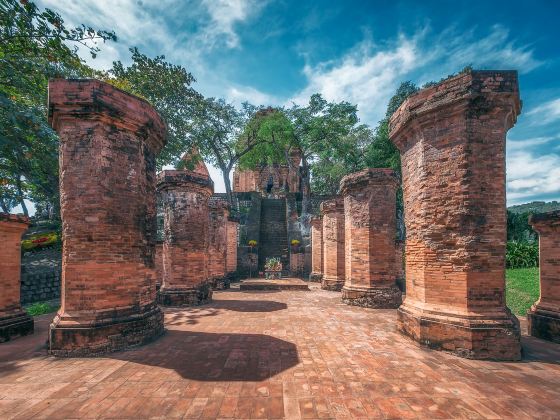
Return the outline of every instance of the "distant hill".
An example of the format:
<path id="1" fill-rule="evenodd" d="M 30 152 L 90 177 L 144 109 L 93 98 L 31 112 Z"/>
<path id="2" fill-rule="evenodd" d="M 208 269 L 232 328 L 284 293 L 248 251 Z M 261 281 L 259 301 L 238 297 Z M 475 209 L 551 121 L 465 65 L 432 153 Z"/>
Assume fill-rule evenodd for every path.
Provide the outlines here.
<path id="1" fill-rule="evenodd" d="M 516 214 L 520 214 L 529 212 L 534 213 L 540 213 L 552 211 L 556 210 L 560 210 L 560 202 L 556 201 L 547 202 L 539 201 L 534 201 L 534 202 L 518 205 L 508 207 L 508 211 Z"/>

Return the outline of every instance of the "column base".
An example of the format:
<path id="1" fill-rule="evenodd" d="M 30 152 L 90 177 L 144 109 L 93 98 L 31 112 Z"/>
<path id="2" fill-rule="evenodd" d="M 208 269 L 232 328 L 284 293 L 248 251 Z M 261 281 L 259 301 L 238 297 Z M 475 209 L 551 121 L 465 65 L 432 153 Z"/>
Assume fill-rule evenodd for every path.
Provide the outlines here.
<path id="1" fill-rule="evenodd" d="M 397 329 L 414 340 L 432 349 L 451 352 L 458 356 L 470 359 L 515 361 L 521 359 L 520 328 L 518 319 L 506 308 L 500 308 L 493 313 L 471 315 L 453 314 L 442 311 L 423 309 L 408 305 L 406 301 L 398 309 Z"/>
<path id="2" fill-rule="evenodd" d="M 309 276 L 309 281 L 312 282 L 321 282 L 323 277 L 323 274 L 321 273 L 315 273 L 311 272 Z"/>
<path id="3" fill-rule="evenodd" d="M 230 287 L 230 279 L 225 276 L 219 278 L 215 278 L 210 281 L 211 286 L 213 290 L 222 290 L 229 289 Z"/>
<path id="4" fill-rule="evenodd" d="M 330 278 L 323 277 L 321 281 L 321 289 L 325 290 L 334 291 L 341 291 L 344 285 L 344 280 L 342 279 Z"/>
<path id="5" fill-rule="evenodd" d="M 34 322 L 32 317 L 22 310 L 21 312 L 8 316 L 0 317 L 0 343 L 9 341 L 15 338 L 31 334 L 34 332 Z"/>
<path id="6" fill-rule="evenodd" d="M 171 289 L 164 286 L 159 290 L 157 297 L 158 305 L 174 307 L 183 306 L 199 306 L 211 302 L 212 298 L 212 288 L 210 282 L 206 282 L 194 288 L 186 289 Z"/>
<path id="7" fill-rule="evenodd" d="M 232 272 L 227 273 L 226 278 L 229 280 L 230 284 L 235 282 L 239 282 L 240 278 L 240 274 L 236 271 L 232 271 Z"/>
<path id="8" fill-rule="evenodd" d="M 527 314 L 529 335 L 556 343 L 560 343 L 560 313 L 533 306 Z"/>
<path id="9" fill-rule="evenodd" d="M 342 289 L 342 301 L 349 305 L 372 308 L 383 309 L 394 309 L 399 307 L 402 303 L 402 293 L 396 284 L 384 287 L 372 287 L 368 288 L 345 286 Z"/>
<path id="10" fill-rule="evenodd" d="M 165 332 L 163 311 L 155 305 L 148 308 L 142 313 L 124 316 L 97 322 L 90 319 L 82 321 L 78 318 L 57 314 L 49 328 L 49 343 L 48 354 L 60 357 L 72 357 L 101 356 L 108 353 L 124 350 L 151 342 L 158 338 Z"/>

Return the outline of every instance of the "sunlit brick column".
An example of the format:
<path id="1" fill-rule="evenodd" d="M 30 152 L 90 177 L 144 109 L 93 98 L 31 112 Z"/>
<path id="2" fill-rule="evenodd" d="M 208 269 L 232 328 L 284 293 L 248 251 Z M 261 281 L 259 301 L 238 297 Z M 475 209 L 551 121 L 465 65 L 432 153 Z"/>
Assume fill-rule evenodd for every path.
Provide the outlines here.
<path id="1" fill-rule="evenodd" d="M 213 192 L 213 181 L 206 175 L 186 170 L 166 170 L 159 173 L 157 186 L 162 202 L 164 218 L 163 271 L 163 282 L 158 294 L 158 300 L 160 304 L 170 306 L 187 306 L 204 304 L 211 300 L 212 294 L 209 279 L 208 255 L 209 239 L 209 210 L 208 201 Z"/>
<path id="2" fill-rule="evenodd" d="M 560 210 L 547 213 L 530 216 L 529 222 L 539 234 L 540 291 L 540 298 L 532 307 L 528 314 L 529 328 L 529 334 L 536 337 L 560 343 Z"/>
<path id="3" fill-rule="evenodd" d="M 317 282 L 321 282 L 323 275 L 322 271 L 323 269 L 323 222 L 322 217 L 316 216 L 311 219 L 311 272 L 309 278 L 310 281 Z"/>
<path id="4" fill-rule="evenodd" d="M 520 337 L 519 322 L 505 305 L 506 194 L 505 189 L 505 139 L 507 130 L 513 126 L 520 111 L 517 75 L 516 71 L 467 71 L 409 97 L 393 115 L 390 121 L 390 137 L 401 153 L 406 231 L 406 297 L 398 312 L 398 330 L 431 348 L 450 351 L 467 358 L 512 360 L 520 359 Z"/>
<path id="5" fill-rule="evenodd" d="M 227 239 L 226 270 L 227 276 L 230 281 L 238 280 L 237 267 L 237 260 L 238 238 L 238 231 L 239 221 L 234 217 L 229 216 L 227 222 Z"/>
<path id="6" fill-rule="evenodd" d="M 156 304 L 156 282 L 154 266 L 154 249 L 156 237 L 155 176 L 155 160 L 165 141 L 165 124 L 153 108 L 145 101 L 96 80 L 57 80 L 49 82 L 49 119 L 60 138 L 60 189 L 63 230 L 62 281 L 61 307 L 50 327 L 49 340 L 49 353 L 60 356 L 78 356 L 105 353 L 149 342 L 164 333 L 163 314 Z"/>
<path id="7" fill-rule="evenodd" d="M 337 198 L 322 202 L 320 207 L 323 221 L 323 276 L 321 282 L 321 288 L 327 290 L 340 291 L 344 285 L 345 279 L 345 253 L 344 210 L 344 203 L 342 197 Z"/>
<path id="8" fill-rule="evenodd" d="M 221 200 L 211 200 L 209 204 L 209 246 L 208 250 L 209 262 L 209 278 L 214 289 L 225 289 L 229 288 L 229 280 L 226 275 L 227 251 L 227 222 L 229 215 L 229 204 Z"/>
<path id="9" fill-rule="evenodd" d="M 370 168 L 346 176 L 341 180 L 340 191 L 344 198 L 345 230 L 345 284 L 342 290 L 342 299 L 346 304 L 376 308 L 396 308 L 402 303 L 402 294 L 396 283 L 397 273 L 395 244 L 396 230 L 396 192 L 398 185 L 398 179 L 392 169 L 376 169 Z"/>
<path id="10" fill-rule="evenodd" d="M 2 251 L 0 251 L 0 343 L 8 341 L 13 338 L 30 334 L 34 332 L 34 324 L 33 320 L 22 308 L 20 302 L 20 295 L 21 281 L 20 277 L 21 265 L 21 238 L 28 226 L 28 220 L 26 217 L 4 213 L 0 213 L 0 244 L 2 244 Z"/>

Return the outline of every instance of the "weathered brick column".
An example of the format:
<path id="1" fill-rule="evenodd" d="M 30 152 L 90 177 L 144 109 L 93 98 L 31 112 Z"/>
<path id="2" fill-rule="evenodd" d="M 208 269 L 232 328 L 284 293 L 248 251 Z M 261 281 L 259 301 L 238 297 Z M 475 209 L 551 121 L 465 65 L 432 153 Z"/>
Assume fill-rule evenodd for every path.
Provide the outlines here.
<path id="1" fill-rule="evenodd" d="M 230 216 L 227 220 L 227 233 L 226 231 L 227 239 L 226 262 L 226 271 L 228 279 L 232 281 L 238 280 L 237 265 L 238 236 L 238 231 L 239 221 L 237 218 Z"/>
<path id="2" fill-rule="evenodd" d="M 49 353 L 60 356 L 80 356 L 110 352 L 149 342 L 164 333 L 163 314 L 156 304 L 156 282 L 154 266 L 154 248 L 156 239 L 155 160 L 165 141 L 165 124 L 154 109 L 145 101 L 97 80 L 57 80 L 49 82 L 49 121 L 60 137 L 60 189 L 63 230 L 62 282 L 61 307 L 50 326 L 49 341 Z"/>
<path id="3" fill-rule="evenodd" d="M 336 198 L 322 202 L 320 208 L 323 218 L 323 276 L 321 282 L 321 288 L 327 290 L 340 291 L 344 285 L 345 279 L 345 251 L 344 212 L 344 203 L 341 196 Z"/>
<path id="4" fill-rule="evenodd" d="M 398 312 L 398 330 L 431 348 L 450 351 L 467 358 L 514 360 L 520 359 L 520 337 L 519 322 L 505 305 L 506 194 L 505 189 L 505 132 L 513 126 L 520 111 L 517 73 L 513 71 L 470 71 L 443 81 L 408 98 L 390 119 L 390 137 L 401 153 L 406 232 L 406 297 Z"/>
<path id="5" fill-rule="evenodd" d="M 211 200 L 209 204 L 209 246 L 208 250 L 209 262 L 209 278 L 214 289 L 228 289 L 231 285 L 226 275 L 227 253 L 227 222 L 229 215 L 230 208 L 227 202 L 220 200 Z"/>
<path id="6" fill-rule="evenodd" d="M 536 337 L 560 343 L 560 211 L 554 211 L 530 216 L 529 222 L 539 234 L 540 291 L 540 298 L 531 308 L 528 314 L 529 334 Z"/>
<path id="7" fill-rule="evenodd" d="M 30 334 L 34 332 L 34 323 L 32 318 L 22 309 L 20 301 L 20 294 L 21 284 L 20 280 L 21 262 L 21 239 L 23 234 L 28 227 L 28 220 L 26 217 L 4 213 L 0 213 L 0 244 L 2 244 L 2 250 L 0 253 L 0 343 L 8 341 L 13 338 Z"/>
<path id="8" fill-rule="evenodd" d="M 205 304 L 211 300 L 212 294 L 209 279 L 209 259 L 208 255 L 209 239 L 209 210 L 208 201 L 213 192 L 213 182 L 207 175 L 187 170 L 166 170 L 159 173 L 157 187 L 162 201 L 164 217 L 163 276 L 162 285 L 158 294 L 159 304 L 171 306 L 185 306 Z"/>
<path id="9" fill-rule="evenodd" d="M 345 284 L 342 290 L 342 299 L 346 304 L 376 308 L 396 308 L 402 303 L 402 294 L 396 283 L 397 273 L 395 244 L 396 232 L 396 192 L 398 185 L 398 180 L 394 170 L 371 168 L 345 176 L 341 181 L 340 190 L 344 198 L 345 228 Z"/>
<path id="10" fill-rule="evenodd" d="M 323 221 L 321 216 L 316 216 L 311 218 L 311 272 L 309 278 L 310 281 L 315 282 L 321 282 L 323 275 Z"/>
<path id="11" fill-rule="evenodd" d="M 155 264 L 156 286 L 157 291 L 161 286 L 163 275 L 163 241 L 157 241 L 155 247 Z"/>

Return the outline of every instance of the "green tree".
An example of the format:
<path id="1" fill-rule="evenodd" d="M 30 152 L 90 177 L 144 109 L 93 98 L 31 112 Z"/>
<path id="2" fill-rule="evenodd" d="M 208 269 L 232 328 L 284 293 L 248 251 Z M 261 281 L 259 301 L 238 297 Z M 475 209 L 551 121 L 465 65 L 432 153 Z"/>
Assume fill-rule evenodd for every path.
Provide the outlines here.
<path id="1" fill-rule="evenodd" d="M 95 72 L 86 65 L 78 55 L 79 48 L 89 51 L 94 59 L 99 51 L 98 43 L 117 39 L 113 32 L 98 30 L 84 26 L 69 29 L 58 14 L 48 9 L 41 11 L 32 1 L 0 0 L 0 177 L 0 191 L 3 210 L 10 208 L 15 200 L 25 209 L 24 198 L 30 198 L 34 201 L 44 202 L 44 207 L 50 209 L 52 217 L 58 215 L 58 138 L 48 125 L 46 118 L 47 91 L 48 79 L 56 77 L 91 77 Z"/>
<path id="2" fill-rule="evenodd" d="M 132 62 L 131 66 L 125 66 L 121 61 L 114 62 L 111 70 L 103 76 L 104 80 L 128 92 L 146 99 L 158 112 L 167 124 L 167 143 L 157 158 L 158 169 L 165 165 L 172 164 L 178 164 L 182 155 L 191 149 L 194 143 L 192 133 L 195 116 L 203 100 L 202 96 L 190 86 L 196 81 L 192 74 L 183 67 L 165 61 L 165 56 L 158 56 L 151 58 L 142 53 L 136 48 L 130 48 Z"/>

